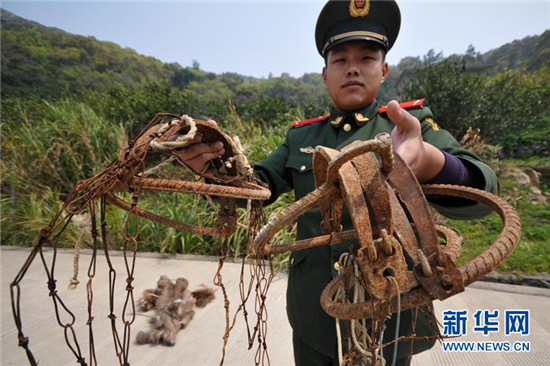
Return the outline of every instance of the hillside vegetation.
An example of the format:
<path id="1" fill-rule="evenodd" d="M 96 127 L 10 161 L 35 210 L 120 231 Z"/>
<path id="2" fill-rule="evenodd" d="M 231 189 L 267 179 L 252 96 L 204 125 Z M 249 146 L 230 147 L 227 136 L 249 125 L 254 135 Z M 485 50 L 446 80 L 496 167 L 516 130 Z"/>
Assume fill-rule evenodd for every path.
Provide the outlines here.
<path id="1" fill-rule="evenodd" d="M 201 69 L 198 60 L 190 67 L 163 63 L 112 43 L 72 34 L 25 20 L 2 9 L 1 110 L 2 133 L 1 238 L 3 245 L 32 245 L 40 228 L 46 224 L 74 184 L 97 173 L 117 156 L 119 148 L 135 135 L 159 112 L 202 115 L 215 119 L 224 131 L 240 136 L 251 163 L 259 161 L 282 142 L 290 121 L 317 116 L 329 112 L 330 100 L 319 73 L 308 73 L 297 79 L 287 75 L 258 79 L 233 73 L 215 74 Z M 517 159 L 514 164 L 548 168 L 550 151 L 550 30 L 541 35 L 515 41 L 484 54 L 477 53 L 472 45 L 464 54 L 444 58 L 433 50 L 421 58 L 406 58 L 390 68 L 390 75 L 379 95 L 380 103 L 393 99 L 406 100 L 424 97 L 436 116 L 438 124 L 450 131 L 460 140 L 469 127 L 479 128 L 483 147 L 479 152 L 497 170 L 505 163 L 497 156 Z M 550 206 L 533 202 L 533 192 L 504 179 L 506 195 L 510 197 L 531 229 L 525 229 L 518 257 L 530 253 L 541 261 L 538 265 L 525 269 L 525 261 L 510 261 L 506 271 L 550 272 L 550 251 L 544 241 L 550 234 Z M 219 254 L 220 242 L 213 238 L 196 236 L 143 221 L 140 239 L 141 249 L 174 253 Z M 151 194 L 141 198 L 140 203 L 144 208 L 155 206 L 159 214 L 195 225 L 213 224 L 215 217 L 203 199 L 186 195 Z M 117 247 L 121 241 L 123 212 L 111 209 L 108 213 L 112 246 Z M 240 228 L 232 239 L 232 255 L 242 253 L 244 233 Z M 267 209 L 268 216 L 292 202 L 292 195 L 287 195 Z M 499 230 L 490 216 L 486 221 L 460 223 L 455 225 L 481 225 L 482 229 Z M 65 243 L 74 243 L 79 234 L 79 228 L 70 226 Z M 277 240 L 286 241 L 293 236 L 293 228 L 288 228 Z M 543 178 L 542 197 L 548 188 Z"/>

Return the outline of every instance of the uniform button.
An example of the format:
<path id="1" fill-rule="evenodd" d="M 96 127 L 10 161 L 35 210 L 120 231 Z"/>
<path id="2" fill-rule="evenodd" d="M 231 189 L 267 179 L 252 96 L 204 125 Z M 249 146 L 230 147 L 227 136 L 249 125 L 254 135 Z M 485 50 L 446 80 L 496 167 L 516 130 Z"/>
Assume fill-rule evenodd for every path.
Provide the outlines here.
<path id="1" fill-rule="evenodd" d="M 347 123 L 345 125 L 344 123 L 343 129 L 345 132 L 349 132 L 351 129 L 351 125 Z"/>
<path id="2" fill-rule="evenodd" d="M 305 171 L 306 170 L 306 166 L 304 165 L 303 164 L 300 168 L 301 171 Z"/>
<path id="3" fill-rule="evenodd" d="M 334 268 L 337 272 L 338 271 L 340 270 L 340 266 L 339 262 L 335 262 L 334 264 Z"/>
<path id="4" fill-rule="evenodd" d="M 293 256 L 290 260 L 290 264 L 294 264 L 295 259 Z"/>

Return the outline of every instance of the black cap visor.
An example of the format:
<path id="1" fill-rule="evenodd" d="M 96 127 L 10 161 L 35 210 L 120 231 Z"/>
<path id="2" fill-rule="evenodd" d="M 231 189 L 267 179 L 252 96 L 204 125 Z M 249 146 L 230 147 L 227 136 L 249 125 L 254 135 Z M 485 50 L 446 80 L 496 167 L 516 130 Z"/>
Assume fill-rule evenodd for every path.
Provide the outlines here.
<path id="1" fill-rule="evenodd" d="M 327 51 L 332 47 L 338 44 L 352 40 L 365 40 L 377 42 L 381 44 L 386 51 L 388 48 L 388 41 L 387 32 L 383 25 L 371 19 L 348 19 L 336 25 L 329 31 L 321 52 L 324 57 Z"/>
<path id="2" fill-rule="evenodd" d="M 373 33 L 367 32 L 357 31 L 359 32 L 351 32 L 348 34 L 343 34 L 332 38 L 327 41 L 322 51 L 322 55 L 326 56 L 329 50 L 336 46 L 346 42 L 353 41 L 361 40 L 366 41 L 371 41 L 381 45 L 385 52 L 388 48 L 387 38 L 385 36 Z"/>

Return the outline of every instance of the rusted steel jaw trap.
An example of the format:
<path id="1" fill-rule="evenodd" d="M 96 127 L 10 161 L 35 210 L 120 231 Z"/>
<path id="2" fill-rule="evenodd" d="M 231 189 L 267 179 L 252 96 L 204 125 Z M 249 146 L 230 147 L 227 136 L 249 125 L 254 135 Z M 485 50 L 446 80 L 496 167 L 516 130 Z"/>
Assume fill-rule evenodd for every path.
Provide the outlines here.
<path id="1" fill-rule="evenodd" d="M 388 134 L 381 134 L 372 140 L 354 142 L 340 151 L 322 147 L 315 148 L 313 164 L 316 189 L 293 204 L 269 221 L 255 238 L 254 247 L 260 254 L 274 254 L 325 245 L 336 245 L 347 239 L 356 238 L 359 245 L 343 255 L 339 263 L 339 274 L 325 287 L 320 300 L 322 308 L 332 317 L 352 322 L 347 357 L 340 356 L 341 363 L 374 365 L 383 364 L 377 353 L 382 345 L 374 329 L 368 338 L 362 328 L 363 342 L 358 341 L 359 335 L 355 333 L 357 319 L 372 319 L 371 326 L 381 328 L 380 324 L 386 316 L 428 303 L 435 299 L 442 300 L 460 292 L 468 285 L 497 267 L 516 248 L 521 232 L 520 220 L 514 209 L 499 197 L 477 189 L 447 185 L 419 185 L 411 170 L 399 156 L 392 153 L 391 139 Z M 503 221 L 503 228 L 497 240 L 484 252 L 459 268 L 455 263 L 461 252 L 462 240 L 454 231 L 435 223 L 424 195 L 439 195 L 459 197 L 483 203 L 498 213 Z M 322 228 L 324 235 L 284 245 L 269 245 L 270 238 L 277 232 L 317 205 L 323 217 Z M 354 228 L 343 232 L 341 224 L 344 204 L 348 209 Z M 381 165 L 377 159 L 375 153 L 381 156 Z"/>
<path id="2" fill-rule="evenodd" d="M 117 159 L 95 176 L 76 185 L 59 211 L 42 231 L 28 258 L 10 286 L 12 308 L 20 345 L 24 348 L 31 364 L 37 364 L 23 330 L 20 285 L 29 267 L 37 256 L 41 257 L 48 279 L 48 288 L 60 327 L 64 330 L 66 343 L 80 365 L 87 365 L 74 331 L 75 318 L 57 293 L 54 273 L 56 242 L 75 214 L 86 211 L 91 217 L 92 258 L 88 271 L 87 291 L 90 363 L 97 364 L 94 352 L 92 303 L 93 299 L 92 281 L 95 275 L 97 249 L 102 247 L 109 267 L 110 318 L 116 354 L 121 365 L 129 365 L 130 328 L 135 318 L 133 292 L 139 225 L 132 231 L 125 225 L 123 250 L 126 273 L 126 295 L 122 318 L 123 332 L 118 331 L 113 302 L 116 272 L 109 258 L 105 206 L 111 204 L 129 212 L 126 219 L 142 217 L 167 226 L 201 235 L 213 235 L 225 238 L 225 248 L 237 224 L 237 199 L 257 203 L 250 209 L 248 258 L 256 264 L 256 286 L 249 284 L 248 293 L 244 292 L 237 312 L 242 310 L 248 327 L 245 305 L 252 287 L 256 292 L 256 314 L 258 319 L 253 333 L 249 331 L 249 347 L 255 338 L 266 353 L 266 331 L 265 300 L 271 277 L 266 276 L 263 260 L 275 254 L 324 245 L 336 245 L 345 240 L 356 238 L 358 245 L 340 258 L 340 274 L 325 287 L 320 300 L 322 308 L 335 319 L 351 323 L 348 347 L 340 350 L 341 363 L 373 365 L 382 364 L 380 326 L 389 315 L 459 293 L 469 284 L 498 266 L 513 251 L 519 240 L 521 230 L 519 218 L 511 206 L 498 197 L 476 189 L 446 185 L 420 186 L 404 161 L 392 153 L 391 138 L 386 134 L 369 141 L 357 141 L 339 151 L 317 146 L 313 158 L 316 189 L 276 215 L 261 230 L 261 202 L 270 197 L 270 191 L 255 178 L 238 142 L 226 135 L 212 122 L 160 113 L 127 147 L 122 148 Z M 462 247 L 461 238 L 453 231 L 434 223 L 425 195 L 455 196 L 483 203 L 498 213 L 504 222 L 501 234 L 485 252 L 460 267 L 455 264 Z M 201 227 L 175 221 L 138 207 L 139 197 L 144 191 L 162 191 L 218 197 L 217 222 L 216 227 Z M 202 142 L 223 141 L 225 153 L 204 172 L 193 172 L 206 182 L 155 178 L 155 172 L 178 159 L 177 150 L 196 140 L 197 133 L 202 135 Z M 323 217 L 321 236 L 281 245 L 269 243 L 275 234 L 317 205 Z M 221 287 L 225 298 L 226 322 L 224 349 L 232 326 L 229 321 L 227 295 L 219 274 L 224 258 L 223 252 L 214 282 Z M 345 231 L 341 228 L 345 204 L 355 228 Z M 46 245 L 55 251 L 49 266 L 42 250 Z M 122 200 L 115 192 L 129 192 L 132 201 Z M 72 320 L 62 323 L 60 313 Z"/>

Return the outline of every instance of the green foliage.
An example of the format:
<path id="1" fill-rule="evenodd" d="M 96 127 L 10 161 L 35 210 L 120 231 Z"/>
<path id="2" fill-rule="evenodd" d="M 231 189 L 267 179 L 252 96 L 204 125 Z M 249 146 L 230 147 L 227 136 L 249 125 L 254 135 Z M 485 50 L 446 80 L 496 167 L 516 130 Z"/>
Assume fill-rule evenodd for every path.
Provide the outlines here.
<path id="1" fill-rule="evenodd" d="M 449 58 L 439 62 L 415 69 L 414 76 L 407 90 L 408 96 L 412 98 L 421 95 L 428 97 L 427 103 L 437 117 L 439 124 L 458 138 L 464 135 L 469 127 L 480 128 L 482 137 L 492 144 L 498 144 L 510 149 L 522 144 L 526 147 L 523 151 L 530 150 L 537 154 L 550 154 L 548 143 L 548 112 L 550 108 L 550 77 L 545 67 L 530 75 L 523 70 L 509 70 L 492 76 L 468 73 L 463 58 Z"/>
<path id="2" fill-rule="evenodd" d="M 117 157 L 119 148 L 138 133 L 159 112 L 208 116 L 216 120 L 225 132 L 240 137 L 246 155 L 252 164 L 261 160 L 281 144 L 291 121 L 318 116 L 328 112 L 331 103 L 320 73 L 305 74 L 300 79 L 283 75 L 262 80 L 227 72 L 221 75 L 201 70 L 198 61 L 194 60 L 192 67 L 183 68 L 178 64 L 166 64 L 108 42 L 100 42 L 93 38 L 74 35 L 26 21 L 2 10 L 1 109 L 2 141 L 0 217 L 2 243 L 9 245 L 32 245 L 40 228 L 47 224 L 61 206 L 61 202 L 75 183 L 96 173 Z M 514 55 L 491 53 L 480 55 L 472 45 L 463 58 L 456 56 L 445 59 L 432 49 L 424 58 L 410 57 L 393 66 L 378 96 L 382 103 L 395 99 L 426 97 L 440 124 L 460 138 L 469 126 L 481 128 L 483 137 L 493 144 L 498 144 L 516 156 L 529 155 L 533 148 L 536 154 L 548 154 L 550 83 L 548 43 L 549 31 L 542 35 L 511 44 Z M 519 248 L 502 268 L 508 271 L 548 271 L 549 255 L 545 240 L 550 236 L 548 208 L 530 204 L 531 191 L 504 181 L 503 192 L 519 211 L 524 223 L 524 234 Z M 168 253 L 221 254 L 221 239 L 194 235 L 140 219 L 140 250 Z M 139 202 L 140 207 L 166 217 L 193 225 L 215 226 L 216 214 L 206 200 L 192 195 L 144 192 Z M 456 223 L 468 243 L 464 250 L 470 256 L 481 250 L 497 236 L 500 218 L 492 215 L 482 220 Z M 120 248 L 124 242 L 123 229 L 128 213 L 109 205 L 107 213 L 109 247 Z M 230 255 L 239 256 L 245 251 L 247 231 L 239 227 L 229 241 Z M 293 194 L 286 194 L 264 210 L 268 218 L 293 203 Z M 72 223 L 57 244 L 72 246 L 81 232 Z M 490 62 L 498 66 L 484 74 L 472 73 L 471 62 Z M 273 240 L 274 244 L 293 241 L 295 230 L 293 226 L 278 233 Z M 280 266 L 286 265 L 288 254 L 276 258 Z M 247 211 L 239 208 L 239 221 L 244 223 Z M 136 225 L 135 218 L 130 217 L 131 228 Z"/>
<path id="3" fill-rule="evenodd" d="M 18 17 L 2 9 L 2 30 L 1 35 L 2 47 L 1 70 L 2 94 L 7 97 L 35 95 L 39 97 L 52 100 L 71 94 L 79 94 L 86 90 L 102 91 L 117 82 L 130 87 L 138 86 L 150 81 L 160 81 L 173 75 L 173 65 L 163 63 L 156 59 L 139 55 L 131 49 L 124 49 L 111 42 L 101 42 L 92 37 L 86 37 L 70 34 L 57 29 L 44 27 Z"/>
<path id="4" fill-rule="evenodd" d="M 60 208 L 65 196 L 77 182 L 92 176 L 117 157 L 119 148 L 126 143 L 125 123 L 111 120 L 97 114 L 87 104 L 71 99 L 63 99 L 56 102 L 40 101 L 30 105 L 13 99 L 3 104 L 2 162 L 1 221 L 1 243 L 8 245 L 32 245 L 36 240 L 37 234 L 42 227 L 46 226 Z M 188 253 L 208 255 L 220 255 L 222 239 L 195 235 L 139 218 L 139 249 L 164 253 Z M 139 207 L 176 221 L 192 225 L 212 227 L 216 225 L 216 211 L 201 197 L 185 194 L 162 193 L 146 191 L 140 195 Z M 260 127 L 250 123 L 243 123 L 234 108 L 229 108 L 230 126 L 227 131 L 239 136 L 252 162 L 261 160 L 282 142 L 285 131 L 266 126 L 267 133 L 262 133 Z M 113 206 L 107 206 L 108 247 L 119 249 L 124 245 L 124 226 L 129 214 Z M 246 251 L 248 231 L 239 227 L 229 239 L 229 255 L 240 256 Z M 100 112 L 124 119 L 123 110 L 115 108 L 117 103 L 111 99 L 100 100 L 91 98 Z M 63 247 L 72 247 L 81 233 L 75 224 L 70 224 L 65 232 L 56 241 L 56 245 Z M 289 205 L 293 195 L 286 195 L 264 210 L 267 217 Z M 120 100 L 137 104 L 144 94 L 132 94 L 122 86 L 112 92 L 119 92 Z M 170 102 L 170 95 L 161 91 L 172 90 L 154 84 L 148 90 L 163 103 Z M 278 234 L 273 243 L 292 240 L 293 227 Z M 239 208 L 239 221 L 244 222 L 248 211 Z M 130 231 L 134 233 L 137 221 L 130 215 Z M 86 234 L 85 245 L 91 246 L 91 238 Z M 177 176 L 179 172 L 173 169 L 167 173 Z M 129 194 L 123 194 L 121 198 L 130 201 Z"/>
<path id="5" fill-rule="evenodd" d="M 142 56 L 130 49 L 124 49 L 110 42 L 99 42 L 95 38 L 75 35 L 24 20 L 2 9 L 2 58 L 1 73 L 4 98 L 33 96 L 39 99 L 55 100 L 73 95 L 83 99 L 103 116 L 110 119 L 140 123 L 147 121 L 160 111 L 176 113 L 201 114 L 217 120 L 223 120 L 226 112 L 226 102 L 233 101 L 244 119 L 263 125 L 289 123 L 285 118 L 298 118 L 315 116 L 323 113 L 328 109 L 329 99 L 319 74 L 306 74 L 300 80 L 287 76 L 262 80 L 246 77 L 233 73 L 219 75 L 201 70 L 198 61 L 194 60 L 193 67 L 183 68 L 177 64 L 165 64 L 151 57 Z M 129 133 L 140 129 L 130 125 Z"/>
<path id="6" fill-rule="evenodd" d="M 484 81 L 484 89 L 478 93 L 479 102 L 473 107 L 477 110 L 472 124 L 481 128 L 489 142 L 507 144 L 507 138 L 512 138 L 537 131 L 539 135 L 544 132 L 539 129 L 546 127 L 543 119 L 550 109 L 550 77 L 546 69 L 542 69 L 532 74 L 527 74 L 522 70 L 510 70 L 490 77 L 486 77 Z M 530 142 L 528 138 L 523 142 Z M 550 150 L 546 150 L 547 155 Z"/>
<path id="7" fill-rule="evenodd" d="M 522 237 L 517 247 L 509 258 L 505 260 L 498 270 L 502 272 L 510 272 L 518 274 L 530 274 L 544 272 L 550 272 L 550 248 L 547 244 L 548 237 L 550 237 L 550 205 L 534 205 L 523 202 L 519 205 L 524 207 L 519 210 L 522 226 Z M 450 226 L 457 230 L 464 238 L 464 243 L 461 256 L 457 264 L 462 265 L 481 253 L 492 243 L 496 240 L 502 227 L 501 220 L 497 214 L 493 213 L 485 218 L 473 221 L 466 221 L 450 220 Z"/>
<path id="8" fill-rule="evenodd" d="M 179 114 L 198 114 L 199 110 L 196 106 L 196 100 L 191 92 L 183 92 L 171 87 L 167 81 L 163 82 L 151 82 L 146 84 L 140 88 L 134 89 L 127 88 L 120 84 L 116 84 L 108 88 L 105 93 L 87 92 L 82 98 L 86 104 L 90 106 L 97 113 L 107 120 L 123 124 L 127 132 L 128 136 L 134 136 L 141 131 L 156 114 L 161 112 Z"/>
<path id="9" fill-rule="evenodd" d="M 502 197 L 515 208 L 519 215 L 522 225 L 522 235 L 518 246 L 509 258 L 505 260 L 498 270 L 502 272 L 510 272 L 518 274 L 529 274 L 543 272 L 550 272 L 550 248 L 547 244 L 550 233 L 550 204 L 533 204 L 533 191 L 528 186 L 518 185 L 507 179 L 501 178 Z M 482 219 L 467 221 L 449 220 L 449 225 L 458 231 L 464 239 L 464 243 L 461 256 L 458 264 L 462 265 L 484 251 L 492 243 L 496 240 L 502 228 L 502 221 L 495 212 Z"/>
<path id="10" fill-rule="evenodd" d="M 550 111 L 544 112 L 523 129 L 515 133 L 509 132 L 505 133 L 499 138 L 499 142 L 502 147 L 505 156 L 512 156 L 526 159 L 538 157 L 550 156 Z"/>
<path id="11" fill-rule="evenodd" d="M 188 93 L 196 102 L 195 108 L 197 113 L 202 110 L 200 114 L 205 115 L 215 120 L 222 120 L 226 111 L 226 101 L 231 98 L 231 91 L 226 84 L 224 84 L 221 80 L 215 79 L 210 80 L 205 80 L 201 82 L 194 81 L 189 84 L 187 89 Z"/>
<path id="12" fill-rule="evenodd" d="M 110 123 L 101 118 L 89 107 L 83 103 L 64 99 L 53 103 L 47 102 L 37 106 L 41 114 L 29 114 L 27 110 L 13 107 L 14 115 L 3 115 L 2 152 L 3 184 L 18 184 L 18 192 L 33 193 L 38 186 L 42 189 L 49 187 L 55 191 L 67 194 L 77 181 L 90 177 L 113 158 L 126 139 L 122 125 Z"/>
<path id="13" fill-rule="evenodd" d="M 502 70 L 513 68 L 525 68 L 529 71 L 534 71 L 549 65 L 550 59 L 550 30 L 547 30 L 539 36 L 528 36 L 521 40 L 516 40 L 486 53 L 483 57 L 484 61 L 490 64 L 495 64 Z"/>
<path id="14" fill-rule="evenodd" d="M 431 108 L 436 116 L 438 124 L 455 136 L 462 136 L 471 125 L 471 113 L 472 107 L 476 102 L 477 96 L 474 90 L 481 90 L 482 85 L 480 79 L 475 75 L 465 73 L 465 65 L 462 61 L 448 59 L 443 61 L 415 69 L 414 73 L 415 77 L 411 82 L 410 86 L 407 90 L 408 97 L 413 99 L 417 96 L 427 96 L 427 103 Z"/>
<path id="15" fill-rule="evenodd" d="M 13 245 L 30 246 L 34 244 L 37 240 L 40 229 L 46 226 L 60 208 L 62 203 L 58 194 L 47 188 L 28 193 L 15 195 L 15 191 L 10 193 L 14 194 L 11 197 L 3 192 L 0 201 L 0 222 L 2 227 L 1 236 L 2 245 Z"/>

